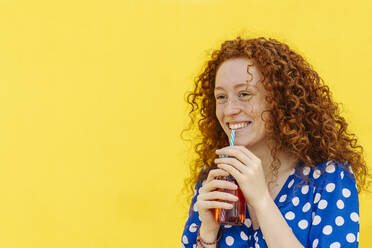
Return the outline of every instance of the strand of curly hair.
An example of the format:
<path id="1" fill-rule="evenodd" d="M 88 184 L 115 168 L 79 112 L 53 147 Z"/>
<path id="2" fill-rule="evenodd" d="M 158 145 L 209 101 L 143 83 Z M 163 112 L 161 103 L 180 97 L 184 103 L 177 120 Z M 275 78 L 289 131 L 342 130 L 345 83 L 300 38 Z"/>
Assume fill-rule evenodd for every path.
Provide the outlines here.
<path id="1" fill-rule="evenodd" d="M 369 183 L 366 179 L 371 178 L 363 156 L 363 148 L 358 143 L 356 136 L 348 131 L 348 124 L 341 115 L 338 104 L 333 101 L 329 88 L 320 77 L 305 60 L 286 45 L 274 39 L 268 39 L 263 37 L 252 39 L 242 39 L 238 37 L 233 40 L 225 41 L 220 48 L 212 52 L 210 60 L 206 63 L 202 72 L 194 81 L 194 90 L 186 93 L 186 100 L 191 108 L 189 113 L 190 121 L 180 134 L 183 140 L 195 142 L 194 149 L 197 155 L 190 166 L 190 177 L 185 179 L 185 188 L 189 193 L 188 201 L 190 201 L 195 184 L 205 179 L 211 169 L 216 167 L 213 163 L 215 156 L 215 150 L 228 145 L 228 141 L 215 115 L 214 83 L 217 70 L 220 64 L 228 59 L 243 56 L 254 61 L 264 77 L 262 83 L 268 94 L 266 98 L 272 121 L 265 123 L 267 138 L 274 144 L 270 147 L 273 160 L 271 165 L 274 177 L 277 176 L 280 163 L 278 157 L 279 151 L 287 151 L 293 154 L 306 165 L 313 167 L 319 163 L 332 160 L 351 165 L 352 170 L 356 178 L 358 192 L 368 191 Z M 183 136 L 189 130 L 192 134 L 188 140 Z"/>

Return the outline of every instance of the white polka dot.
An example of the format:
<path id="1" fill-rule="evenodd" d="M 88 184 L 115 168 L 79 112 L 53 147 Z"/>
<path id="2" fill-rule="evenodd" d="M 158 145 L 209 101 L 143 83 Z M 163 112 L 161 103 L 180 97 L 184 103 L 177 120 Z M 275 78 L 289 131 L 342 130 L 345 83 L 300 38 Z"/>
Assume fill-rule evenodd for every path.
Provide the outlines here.
<path id="1" fill-rule="evenodd" d="M 194 223 L 192 223 L 189 228 L 189 231 L 192 232 L 196 232 L 197 228 L 196 226 L 198 226 Z"/>
<path id="2" fill-rule="evenodd" d="M 317 215 L 315 216 L 314 216 L 312 224 L 314 225 L 318 225 L 321 221 L 321 217 Z"/>
<path id="3" fill-rule="evenodd" d="M 257 232 L 257 230 L 254 234 L 254 238 L 257 242 L 258 241 Z"/>
<path id="4" fill-rule="evenodd" d="M 329 192 L 330 192 L 334 191 L 335 187 L 335 184 L 333 183 L 328 183 L 326 187 L 326 191 Z"/>
<path id="5" fill-rule="evenodd" d="M 355 241 L 356 239 L 354 234 L 352 233 L 350 233 L 346 235 L 346 240 L 350 243 L 356 242 Z"/>
<path id="6" fill-rule="evenodd" d="M 255 248 L 260 248 L 259 244 L 256 243 L 255 246 Z"/>
<path id="7" fill-rule="evenodd" d="M 241 231 L 240 235 L 241 239 L 245 241 L 249 239 L 248 238 L 247 235 L 243 232 L 245 231 Z"/>
<path id="8" fill-rule="evenodd" d="M 311 168 L 307 166 L 305 168 L 304 166 L 303 173 L 303 174 L 307 176 L 308 175 L 309 175 Z"/>
<path id="9" fill-rule="evenodd" d="M 301 220 L 301 222 L 300 220 L 298 224 L 299 228 L 301 228 L 303 230 L 307 228 L 308 224 L 309 223 L 305 220 Z"/>
<path id="10" fill-rule="evenodd" d="M 198 205 L 194 204 L 193 209 L 194 212 L 197 212 L 197 206 Z"/>
<path id="11" fill-rule="evenodd" d="M 197 248 L 196 244 L 193 244 L 193 248 Z"/>
<path id="12" fill-rule="evenodd" d="M 351 166 L 348 166 L 349 168 L 350 173 L 353 174 L 353 171 Z"/>
<path id="13" fill-rule="evenodd" d="M 343 217 L 339 216 L 337 218 L 336 216 L 335 223 L 337 226 L 342 226 L 344 224 L 344 220 Z"/>
<path id="14" fill-rule="evenodd" d="M 320 209 L 325 209 L 327 207 L 328 203 L 326 200 L 321 200 L 320 202 L 319 200 L 318 207 Z"/>
<path id="15" fill-rule="evenodd" d="M 292 200 L 293 205 L 296 206 L 299 204 L 299 198 L 298 197 L 294 197 Z"/>
<path id="16" fill-rule="evenodd" d="M 286 200 L 287 196 L 286 194 L 284 195 L 282 195 L 279 200 L 279 202 L 284 202 Z"/>
<path id="17" fill-rule="evenodd" d="M 343 209 L 344 207 L 344 202 L 342 200 L 338 200 L 336 204 L 338 205 L 336 206 L 340 209 Z"/>
<path id="18" fill-rule="evenodd" d="M 339 242 L 335 242 L 331 244 L 330 247 L 331 248 L 340 248 L 341 247 Z"/>
<path id="19" fill-rule="evenodd" d="M 290 175 L 293 175 L 295 173 L 295 169 L 294 167 L 291 171 Z"/>
<path id="20" fill-rule="evenodd" d="M 303 206 L 302 210 L 303 212 L 307 212 L 309 210 L 311 206 L 309 202 L 308 202 Z"/>
<path id="21" fill-rule="evenodd" d="M 303 186 L 302 186 L 301 190 L 302 194 L 307 194 L 309 190 L 309 185 L 305 185 Z"/>
<path id="22" fill-rule="evenodd" d="M 323 231 L 323 234 L 328 235 L 330 235 L 332 232 L 332 226 L 328 225 L 324 226 L 324 227 L 322 231 Z"/>
<path id="23" fill-rule="evenodd" d="M 316 204 L 320 199 L 321 198 L 321 194 L 320 193 L 316 193 L 316 194 L 314 198 L 314 204 Z"/>
<path id="24" fill-rule="evenodd" d="M 343 196 L 346 198 L 350 197 L 351 193 L 349 189 L 344 188 L 342 191 Z"/>
<path id="25" fill-rule="evenodd" d="M 184 244 L 188 244 L 189 243 L 188 239 L 186 235 L 183 235 L 182 240 L 182 241 Z"/>
<path id="26" fill-rule="evenodd" d="M 234 243 L 234 238 L 231 236 L 227 236 L 225 240 L 225 241 L 228 246 L 232 246 Z"/>
<path id="27" fill-rule="evenodd" d="M 313 178 L 315 179 L 319 178 L 320 174 L 321 176 L 321 171 L 317 169 L 313 172 Z"/>
<path id="28" fill-rule="evenodd" d="M 294 179 L 292 179 L 288 185 L 288 188 L 292 187 L 293 183 L 294 183 Z"/>
<path id="29" fill-rule="evenodd" d="M 290 211 L 285 214 L 285 218 L 288 220 L 293 220 L 295 218 L 295 214 L 291 211 Z"/>
<path id="30" fill-rule="evenodd" d="M 252 224 L 250 219 L 248 218 L 246 218 L 244 222 L 244 223 L 249 229 L 251 227 L 251 223 Z"/>
<path id="31" fill-rule="evenodd" d="M 317 239 L 315 239 L 312 244 L 312 247 L 315 248 L 317 247 L 319 240 Z"/>
<path id="32" fill-rule="evenodd" d="M 184 248 L 185 248 L 184 244 L 182 243 L 181 242 L 181 247 Z"/>
<path id="33" fill-rule="evenodd" d="M 345 178 L 344 177 L 344 172 L 343 171 L 339 174 L 341 175 L 341 179 Z"/>
<path id="34" fill-rule="evenodd" d="M 224 225 L 224 228 L 231 228 L 233 226 L 231 225 Z"/>
<path id="35" fill-rule="evenodd" d="M 328 164 L 326 168 L 326 172 L 329 173 L 333 173 L 335 171 L 335 167 L 334 164 Z"/>
<path id="36" fill-rule="evenodd" d="M 352 221 L 357 222 L 358 222 L 359 218 L 358 214 L 355 212 L 354 212 L 350 214 L 350 217 Z"/>
<path id="37" fill-rule="evenodd" d="M 357 242 L 359 242 L 359 231 L 357 234 Z"/>

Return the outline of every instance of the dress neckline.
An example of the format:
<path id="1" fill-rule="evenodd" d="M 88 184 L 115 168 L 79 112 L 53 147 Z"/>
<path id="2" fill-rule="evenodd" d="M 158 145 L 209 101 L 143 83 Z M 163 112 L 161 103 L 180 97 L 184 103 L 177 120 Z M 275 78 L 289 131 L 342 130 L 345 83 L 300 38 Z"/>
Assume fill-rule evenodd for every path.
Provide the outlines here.
<path id="1" fill-rule="evenodd" d="M 297 162 L 295 167 L 293 168 L 285 181 L 285 182 L 277 195 L 274 200 L 274 202 L 278 207 L 278 208 L 285 204 L 289 198 L 288 195 L 290 193 L 289 189 L 293 186 L 294 182 L 295 175 L 299 173 L 299 171 L 303 164 L 300 160 L 299 162 Z M 284 199 L 281 203 L 279 200 L 282 195 L 286 195 L 286 199 Z M 292 185 L 289 185 L 290 184 Z"/>
<path id="2" fill-rule="evenodd" d="M 286 179 L 285 182 L 279 192 L 276 196 L 274 200 L 274 202 L 277 206 L 279 208 L 286 204 L 290 197 L 288 196 L 289 192 L 290 194 L 289 189 L 293 186 L 294 182 L 295 175 L 297 172 L 298 168 L 302 167 L 301 166 L 301 162 L 298 162 Z M 280 201 L 280 198 L 284 195 L 286 195 L 286 197 L 284 200 Z M 260 230 L 260 226 L 258 229 L 253 229 L 253 223 L 252 226 L 252 230 L 255 232 L 259 230 Z M 248 206 L 246 206 L 247 208 L 248 217 L 251 219 L 251 217 L 248 210 Z"/>
<path id="3" fill-rule="evenodd" d="M 289 190 L 292 186 L 294 182 L 294 177 L 296 169 L 294 167 L 291 172 L 287 177 L 285 181 L 285 182 L 281 188 L 279 192 L 276 196 L 274 200 L 274 203 L 279 207 L 281 206 L 287 201 L 288 197 Z M 284 195 L 286 195 L 286 199 L 285 199 L 282 201 L 280 201 L 280 198 Z M 289 185 L 290 184 L 292 185 Z"/>

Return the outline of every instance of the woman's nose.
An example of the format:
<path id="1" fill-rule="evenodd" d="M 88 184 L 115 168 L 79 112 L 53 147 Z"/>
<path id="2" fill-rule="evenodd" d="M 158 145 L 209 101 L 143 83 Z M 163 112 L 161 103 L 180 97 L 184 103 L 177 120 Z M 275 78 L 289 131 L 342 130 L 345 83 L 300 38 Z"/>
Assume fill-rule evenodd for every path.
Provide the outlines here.
<path id="1" fill-rule="evenodd" d="M 225 115 L 233 115 L 239 113 L 241 109 L 241 106 L 233 99 L 229 99 L 225 106 L 224 113 L 225 111 Z"/>

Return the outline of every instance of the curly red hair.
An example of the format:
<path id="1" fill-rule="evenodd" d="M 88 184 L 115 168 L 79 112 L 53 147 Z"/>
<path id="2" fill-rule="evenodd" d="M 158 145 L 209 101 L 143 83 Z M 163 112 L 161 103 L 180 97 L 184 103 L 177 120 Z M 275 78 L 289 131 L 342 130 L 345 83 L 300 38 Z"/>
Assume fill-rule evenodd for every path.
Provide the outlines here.
<path id="1" fill-rule="evenodd" d="M 192 191 L 196 183 L 205 179 L 210 169 L 214 166 L 213 161 L 216 156 L 215 150 L 228 145 L 228 141 L 224 132 L 217 119 L 215 112 L 216 105 L 214 96 L 215 78 L 219 65 L 230 58 L 245 57 L 252 59 L 264 77 L 262 83 L 267 92 L 266 100 L 268 104 L 271 121 L 265 123 L 266 132 L 272 146 L 271 153 L 274 159 L 271 165 L 275 177 L 281 164 L 277 156 L 280 151 L 288 151 L 295 155 L 303 164 L 313 167 L 322 162 L 332 160 L 351 165 L 357 184 L 358 191 L 367 190 L 369 184 L 366 179 L 370 176 L 363 155 L 363 149 L 358 143 L 355 134 L 349 132 L 347 123 L 340 113 L 338 104 L 333 101 L 329 88 L 320 77 L 305 60 L 286 45 L 274 39 L 261 37 L 253 39 L 244 39 L 237 37 L 236 39 L 225 41 L 220 48 L 212 52 L 211 57 L 201 74 L 195 78 L 194 90 L 187 93 L 186 101 L 191 107 L 189 114 L 191 121 L 181 134 L 181 139 L 196 141 L 194 149 L 198 157 L 193 161 L 190 167 L 191 176 L 185 180 L 185 186 L 188 190 Z M 183 135 L 187 131 L 196 131 L 197 135 L 190 139 L 185 139 Z"/>

